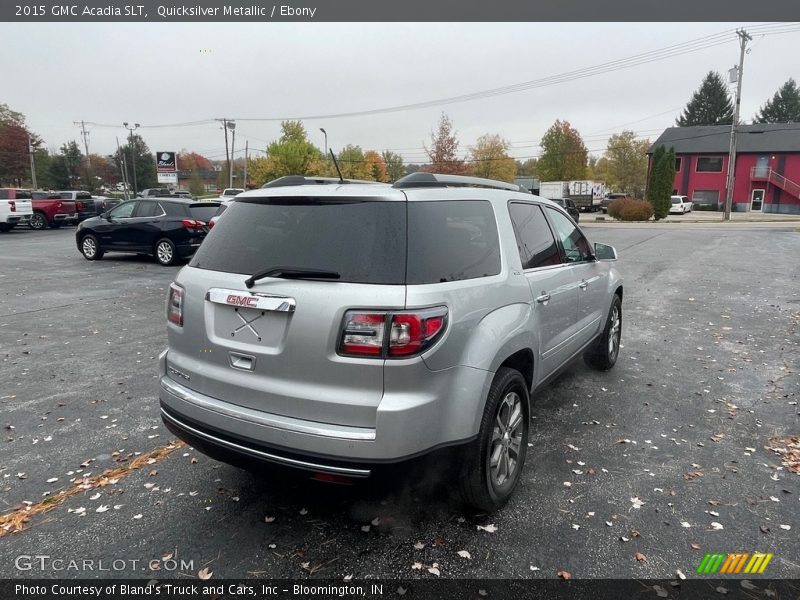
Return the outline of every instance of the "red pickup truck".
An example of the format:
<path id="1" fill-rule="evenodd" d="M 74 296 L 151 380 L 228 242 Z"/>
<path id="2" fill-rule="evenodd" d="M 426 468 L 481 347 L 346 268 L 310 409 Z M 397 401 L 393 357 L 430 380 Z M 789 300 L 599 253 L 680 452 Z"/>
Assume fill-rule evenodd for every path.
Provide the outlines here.
<path id="1" fill-rule="evenodd" d="M 78 213 L 75 201 L 63 200 L 59 194 L 52 192 L 33 191 L 31 194 L 33 199 L 32 202 L 33 214 L 30 219 L 29 224 L 32 229 L 39 230 L 44 230 L 49 226 L 56 229 L 65 223 L 76 223 L 78 220 Z"/>

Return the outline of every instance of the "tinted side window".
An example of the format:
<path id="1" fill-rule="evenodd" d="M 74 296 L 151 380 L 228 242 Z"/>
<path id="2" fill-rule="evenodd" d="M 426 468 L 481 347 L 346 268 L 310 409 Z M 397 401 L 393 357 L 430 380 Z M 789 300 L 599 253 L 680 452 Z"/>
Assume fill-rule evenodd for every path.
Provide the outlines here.
<path id="1" fill-rule="evenodd" d="M 408 261 L 407 284 L 423 284 L 462 280 L 497 275 L 500 271 L 500 253 L 497 228 L 491 203 L 485 201 L 461 201 L 408 202 Z"/>
<path id="2" fill-rule="evenodd" d="M 189 214 L 194 218 L 206 222 L 210 220 L 217 213 L 218 207 L 213 205 L 204 205 L 206 206 L 188 205 Z"/>
<path id="3" fill-rule="evenodd" d="M 130 202 L 125 202 L 121 204 L 116 207 L 110 212 L 110 216 L 117 219 L 122 218 L 131 218 L 136 202 Z"/>
<path id="4" fill-rule="evenodd" d="M 79 193 L 76 195 L 76 199 L 81 200 L 91 200 L 92 198 L 91 194 L 87 193 Z"/>
<path id="5" fill-rule="evenodd" d="M 561 261 L 555 239 L 540 207 L 534 204 L 524 203 L 511 203 L 509 207 L 510 215 L 516 238 L 523 269 L 527 269 L 550 265 L 559 264 Z"/>
<path id="6" fill-rule="evenodd" d="M 139 201 L 135 213 L 135 217 L 152 217 L 157 216 L 162 214 L 161 208 L 157 202 L 153 202 Z"/>
<path id="7" fill-rule="evenodd" d="M 8 190 L 0 189 L 0 199 L 9 199 L 9 192 Z"/>
<path id="8" fill-rule="evenodd" d="M 560 240 L 566 256 L 566 262 L 570 263 L 586 261 L 592 255 L 590 245 L 586 239 L 580 231 L 568 217 L 556 210 L 548 208 L 548 215 L 556 231 L 556 235 Z"/>
<path id="9" fill-rule="evenodd" d="M 26 190 L 22 190 L 18 189 L 15 195 L 17 200 L 28 200 L 32 199 L 32 196 L 30 192 Z"/>
<path id="10" fill-rule="evenodd" d="M 181 217 L 187 216 L 187 210 L 185 205 L 177 203 L 167 202 L 163 202 L 162 206 L 164 210 L 168 216 Z"/>

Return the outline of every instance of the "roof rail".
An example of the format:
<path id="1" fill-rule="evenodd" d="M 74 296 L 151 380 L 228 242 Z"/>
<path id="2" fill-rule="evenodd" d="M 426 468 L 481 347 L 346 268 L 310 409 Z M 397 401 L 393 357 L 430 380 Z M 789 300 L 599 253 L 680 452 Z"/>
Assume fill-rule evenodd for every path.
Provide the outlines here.
<path id="1" fill-rule="evenodd" d="M 337 177 L 320 177 L 297 175 L 286 175 L 278 178 L 262 185 L 261 188 L 268 188 L 307 185 L 324 185 L 348 183 L 351 184 L 373 184 L 378 183 L 374 181 L 351 179 L 347 179 L 341 180 Z"/>
<path id="2" fill-rule="evenodd" d="M 425 172 L 415 172 L 400 179 L 393 184 L 393 187 L 401 189 L 427 187 L 476 187 L 505 190 L 526 193 L 531 193 L 526 189 L 519 185 L 490 179 L 468 176 L 429 173 Z"/>

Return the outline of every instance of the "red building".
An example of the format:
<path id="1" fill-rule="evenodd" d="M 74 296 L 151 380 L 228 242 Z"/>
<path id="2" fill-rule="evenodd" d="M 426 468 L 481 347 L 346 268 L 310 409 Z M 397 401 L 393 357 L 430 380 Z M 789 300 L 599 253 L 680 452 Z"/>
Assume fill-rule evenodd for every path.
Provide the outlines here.
<path id="1" fill-rule="evenodd" d="M 771 213 L 800 214 L 800 123 L 742 125 L 738 128 L 733 203 L 733 211 L 759 211 Z M 648 151 L 650 160 L 656 147 L 663 144 L 667 149 L 673 147 L 676 154 L 676 173 L 672 193 L 691 197 L 695 209 L 723 210 L 727 193 L 726 184 L 729 156 L 731 126 L 715 126 L 674 127 L 665 130 Z"/>

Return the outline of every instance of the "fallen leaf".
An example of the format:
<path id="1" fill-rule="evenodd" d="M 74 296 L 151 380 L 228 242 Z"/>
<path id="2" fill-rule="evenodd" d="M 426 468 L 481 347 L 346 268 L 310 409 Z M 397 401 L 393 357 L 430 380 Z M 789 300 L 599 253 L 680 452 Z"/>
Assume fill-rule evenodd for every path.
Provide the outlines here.
<path id="1" fill-rule="evenodd" d="M 685 521 L 681 522 L 681 526 L 685 528 L 690 528 L 691 526 L 692 525 L 688 522 Z"/>
<path id="2" fill-rule="evenodd" d="M 465 550 L 462 550 L 457 553 L 460 557 L 468 559 L 471 559 L 471 556 L 469 552 Z"/>
<path id="3" fill-rule="evenodd" d="M 644 561 L 645 563 L 647 560 L 647 559 L 645 555 L 640 552 L 636 552 L 635 555 L 635 559 L 640 562 Z"/>
<path id="4" fill-rule="evenodd" d="M 299 512 L 300 515 L 306 515 L 308 512 L 306 508 L 301 508 L 301 510 Z"/>
<path id="5" fill-rule="evenodd" d="M 695 543 L 691 543 L 690 545 L 692 549 L 696 550 L 700 550 L 701 548 L 701 546 L 699 544 Z"/>
<path id="6" fill-rule="evenodd" d="M 91 500 L 95 500 L 101 497 L 101 493 L 98 492 L 89 498 Z"/>
<path id="7" fill-rule="evenodd" d="M 779 525 L 781 529 L 786 530 L 791 530 L 791 526 L 787 524 L 782 524 L 780 525 Z"/>
<path id="8" fill-rule="evenodd" d="M 424 543 L 420 542 L 416 542 L 413 547 L 414 547 L 415 550 L 420 550 L 424 549 L 425 545 Z"/>
<path id="9" fill-rule="evenodd" d="M 656 585 L 652 587 L 654 591 L 655 591 L 657 596 L 661 598 L 667 598 L 668 596 L 668 592 L 663 588 L 660 586 Z"/>
<path id="10" fill-rule="evenodd" d="M 572 576 L 570 572 L 563 570 L 562 571 L 558 571 L 557 576 L 565 580 L 568 580 L 572 578 Z"/>
<path id="11" fill-rule="evenodd" d="M 675 571 L 677 572 L 676 573 L 681 580 L 685 580 L 686 579 L 686 575 L 679 569 Z"/>
<path id="12" fill-rule="evenodd" d="M 638 497 L 633 497 L 630 499 L 632 503 L 634 509 L 638 509 L 642 507 L 645 502 L 642 500 L 637 496 Z"/>
<path id="13" fill-rule="evenodd" d="M 485 526 L 477 525 L 477 529 L 485 531 L 489 533 L 493 533 L 497 531 L 497 526 L 493 524 L 490 524 Z"/>
<path id="14" fill-rule="evenodd" d="M 138 515 L 134 515 L 133 518 L 134 520 L 138 520 L 142 518 L 144 516 L 141 514 L 136 514 Z"/>
<path id="15" fill-rule="evenodd" d="M 540 569 L 539 567 L 531 565 L 530 568 L 531 571 L 539 571 Z"/>
<path id="16" fill-rule="evenodd" d="M 723 528 L 722 524 L 721 524 L 717 522 L 712 522 L 711 525 L 712 529 L 717 530 L 722 530 Z"/>
<path id="17" fill-rule="evenodd" d="M 207 580 L 211 578 L 213 574 L 213 572 L 209 571 L 208 567 L 204 567 L 206 568 L 201 569 L 197 574 L 200 579 L 203 580 Z"/>
<path id="18" fill-rule="evenodd" d="M 109 510 L 110 507 L 107 505 L 100 505 L 96 510 L 97 513 L 103 513 Z"/>
<path id="19" fill-rule="evenodd" d="M 740 582 L 741 587 L 747 590 L 753 591 L 759 589 L 754 585 L 750 582 L 751 581 L 745 579 Z"/>
<path id="20" fill-rule="evenodd" d="M 722 586 L 719 586 L 714 589 L 717 591 L 717 592 L 723 595 L 726 595 L 728 592 L 728 590 Z"/>
<path id="21" fill-rule="evenodd" d="M 760 529 L 761 533 L 765 534 L 769 534 L 771 530 L 770 529 L 769 527 L 761 525 L 759 529 Z"/>
<path id="22" fill-rule="evenodd" d="M 266 516 L 264 520 L 266 524 L 267 523 L 271 523 L 275 521 L 276 517 L 272 516 Z"/>

